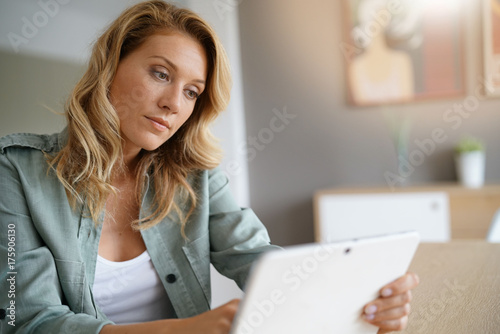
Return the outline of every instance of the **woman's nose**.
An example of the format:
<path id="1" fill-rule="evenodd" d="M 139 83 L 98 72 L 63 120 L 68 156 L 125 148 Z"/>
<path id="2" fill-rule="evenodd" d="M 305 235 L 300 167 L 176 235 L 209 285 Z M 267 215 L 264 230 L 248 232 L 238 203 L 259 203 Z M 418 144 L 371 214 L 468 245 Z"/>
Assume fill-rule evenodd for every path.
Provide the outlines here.
<path id="1" fill-rule="evenodd" d="M 179 111 L 183 92 L 181 87 L 179 87 L 172 85 L 165 88 L 163 92 L 159 101 L 159 107 L 163 109 L 167 109 L 170 111 L 175 113 Z"/>

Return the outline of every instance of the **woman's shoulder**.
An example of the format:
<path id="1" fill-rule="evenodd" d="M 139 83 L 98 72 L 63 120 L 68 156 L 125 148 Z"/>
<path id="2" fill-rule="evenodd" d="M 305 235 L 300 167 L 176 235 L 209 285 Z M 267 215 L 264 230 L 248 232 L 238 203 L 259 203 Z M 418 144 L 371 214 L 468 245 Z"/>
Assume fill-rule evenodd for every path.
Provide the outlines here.
<path id="1" fill-rule="evenodd" d="M 217 167 L 209 169 L 200 169 L 192 172 L 188 175 L 187 180 L 188 182 L 198 194 L 198 196 L 203 196 L 200 194 L 204 194 L 208 196 L 211 196 L 219 192 L 224 189 L 229 188 L 229 178 L 221 167 L 217 165 Z"/>
<path id="2" fill-rule="evenodd" d="M 208 183 L 206 184 L 221 183 L 219 182 L 226 183 L 229 179 L 220 166 L 208 169 L 197 169 L 189 173 L 187 179 L 190 184 Z"/>
<path id="3" fill-rule="evenodd" d="M 48 153 L 60 150 L 64 144 L 66 137 L 66 130 L 59 133 L 49 134 L 21 133 L 15 133 L 0 138 L 0 154 L 5 154 L 10 148 L 21 148 L 34 149 Z"/>

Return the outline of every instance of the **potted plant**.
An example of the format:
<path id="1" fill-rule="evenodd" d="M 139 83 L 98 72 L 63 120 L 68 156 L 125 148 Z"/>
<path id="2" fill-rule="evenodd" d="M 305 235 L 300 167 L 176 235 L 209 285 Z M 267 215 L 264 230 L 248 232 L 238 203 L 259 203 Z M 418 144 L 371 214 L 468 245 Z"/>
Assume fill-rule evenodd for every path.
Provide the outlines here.
<path id="1" fill-rule="evenodd" d="M 485 149 L 482 141 L 473 137 L 465 137 L 455 146 L 455 157 L 456 169 L 459 182 L 465 187 L 476 188 L 483 186 L 484 182 L 485 166 Z"/>

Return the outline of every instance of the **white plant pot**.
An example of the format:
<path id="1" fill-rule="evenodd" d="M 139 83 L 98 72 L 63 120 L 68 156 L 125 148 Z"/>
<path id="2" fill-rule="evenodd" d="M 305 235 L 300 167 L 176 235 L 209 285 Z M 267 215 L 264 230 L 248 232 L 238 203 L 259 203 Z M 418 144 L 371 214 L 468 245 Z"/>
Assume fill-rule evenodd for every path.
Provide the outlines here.
<path id="1" fill-rule="evenodd" d="M 462 153 L 455 156 L 456 169 L 459 182 L 465 187 L 474 188 L 478 188 L 484 186 L 485 164 L 485 155 L 483 151 L 474 151 L 472 152 Z"/>

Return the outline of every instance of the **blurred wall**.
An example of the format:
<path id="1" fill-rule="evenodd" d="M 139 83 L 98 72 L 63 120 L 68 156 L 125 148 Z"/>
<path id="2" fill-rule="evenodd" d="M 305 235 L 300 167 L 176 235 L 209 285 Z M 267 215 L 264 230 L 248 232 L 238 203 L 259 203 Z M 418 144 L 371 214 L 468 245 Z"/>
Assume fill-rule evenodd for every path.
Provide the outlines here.
<path id="1" fill-rule="evenodd" d="M 313 212 L 312 196 L 317 189 L 342 186 L 388 186 L 384 174 L 388 172 L 398 173 L 396 153 L 391 135 L 391 122 L 410 123 L 409 153 L 420 149 L 415 142 L 430 139 L 435 129 L 442 129 L 446 139 L 427 154 L 423 163 L 414 167 L 405 184 L 415 184 L 455 180 L 452 148 L 464 134 L 479 136 L 487 145 L 486 181 L 492 183 L 500 181 L 500 100 L 491 98 L 480 102 L 477 110 L 468 117 L 452 123 L 444 119 L 445 112 L 456 104 L 460 104 L 480 86 L 478 78 L 482 73 L 482 34 L 480 0 L 466 0 L 464 24 L 465 36 L 465 66 L 467 95 L 462 97 L 380 107 L 353 107 L 348 104 L 344 60 L 341 51 L 343 15 L 340 1 L 322 0 L 244 0 L 239 2 L 239 7 L 247 134 L 247 155 L 249 166 L 251 205 L 269 229 L 273 243 L 284 245 L 313 242 Z"/>
<path id="2" fill-rule="evenodd" d="M 81 65 L 64 61 L 0 51 L 0 136 L 16 132 L 51 133 L 60 131 L 65 125 L 65 117 L 53 112 L 62 112 L 66 97 L 82 74 L 84 69 Z"/>

